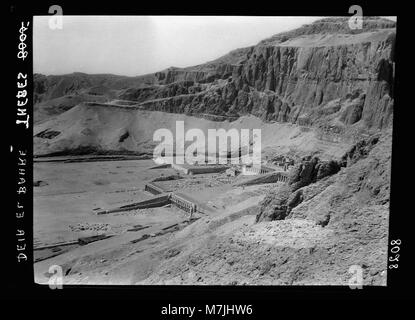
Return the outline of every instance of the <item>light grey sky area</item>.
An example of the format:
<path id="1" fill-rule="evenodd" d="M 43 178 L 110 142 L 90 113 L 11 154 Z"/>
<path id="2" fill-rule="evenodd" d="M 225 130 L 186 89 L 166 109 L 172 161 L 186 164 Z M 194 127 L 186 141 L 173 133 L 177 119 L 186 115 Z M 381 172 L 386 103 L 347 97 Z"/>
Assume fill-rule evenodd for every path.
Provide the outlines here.
<path id="1" fill-rule="evenodd" d="M 239 48 L 254 45 L 260 41 L 277 33 L 289 30 L 314 21 L 321 17 L 263 17 L 165 16 L 63 16 L 62 29 L 53 29 L 49 27 L 49 20 L 52 16 L 35 16 L 34 21 L 33 38 L 34 72 L 45 74 L 63 74 L 75 72 L 93 73 L 109 73 L 121 75 L 135 76 L 159 71 L 172 66 L 177 67 L 185 67 L 204 63 L 224 55 L 230 51 Z"/>
<path id="2" fill-rule="evenodd" d="M 133 76 L 156 72 L 172 66 L 177 67 L 185 67 L 204 63 L 217 58 L 235 49 L 253 45 L 266 38 L 278 33 L 299 27 L 304 24 L 310 23 L 322 17 L 265 17 L 199 16 L 63 16 L 62 29 L 48 27 L 51 16 L 34 16 L 33 41 L 34 73 L 49 74 L 65 74 L 75 72 L 82 72 L 91 74 L 104 73 Z"/>

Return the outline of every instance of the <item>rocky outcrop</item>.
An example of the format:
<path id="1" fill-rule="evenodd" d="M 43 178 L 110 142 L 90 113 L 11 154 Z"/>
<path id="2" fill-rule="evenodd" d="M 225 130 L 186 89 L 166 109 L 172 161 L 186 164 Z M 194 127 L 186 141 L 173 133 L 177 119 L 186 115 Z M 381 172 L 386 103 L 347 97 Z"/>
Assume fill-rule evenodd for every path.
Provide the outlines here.
<path id="1" fill-rule="evenodd" d="M 290 107 L 288 118 L 293 122 L 300 116 L 315 108 L 321 107 L 333 100 L 346 97 L 346 95 L 354 90 L 359 89 L 366 93 L 362 110 L 362 119 L 370 127 L 385 127 L 390 123 L 393 94 L 393 60 L 394 32 L 387 32 L 382 40 L 375 42 L 364 42 L 347 45 L 304 47 L 277 46 L 273 47 L 261 46 L 256 46 L 246 63 L 234 71 L 233 78 L 238 89 L 242 89 L 245 84 L 261 92 L 268 90 L 280 97 L 274 103 L 274 109 L 278 110 L 279 99 L 283 101 Z"/>
<path id="2" fill-rule="evenodd" d="M 357 122 L 362 118 L 362 114 L 365 101 L 365 95 L 366 94 L 357 92 L 358 96 L 352 94 L 348 97 L 346 99 L 344 109 L 340 116 L 340 121 L 347 125 L 351 125 Z"/>
<path id="3" fill-rule="evenodd" d="M 318 224 L 325 226 L 330 220 L 331 212 L 340 212 L 336 205 L 341 198 L 347 211 L 347 199 L 351 197 L 358 199 L 355 204 L 357 209 L 368 204 L 379 205 L 386 205 L 389 201 L 390 168 L 391 154 L 384 150 L 390 150 L 391 144 L 391 134 L 389 129 L 387 136 L 374 135 L 358 142 L 347 151 L 339 162 L 335 161 L 321 161 L 315 157 L 305 157 L 291 170 L 288 182 L 284 187 L 279 187 L 269 192 L 261 204 L 260 210 L 256 218 L 257 222 L 263 221 L 280 220 L 292 216 L 299 218 L 306 218 L 297 208 L 302 207 L 312 213 L 313 218 Z"/>
<path id="4" fill-rule="evenodd" d="M 328 176 L 336 173 L 340 170 L 340 166 L 338 162 L 333 160 L 327 161 L 321 161 L 316 157 L 306 157 L 291 170 L 288 183 L 291 187 L 291 190 L 294 191 L 305 186 L 315 182 Z"/>
<path id="5" fill-rule="evenodd" d="M 351 165 L 364 158 L 367 157 L 370 152 L 375 146 L 379 141 L 381 135 L 377 134 L 372 136 L 371 136 L 367 139 L 363 139 L 359 141 L 354 145 L 351 147 L 349 151 L 345 153 L 341 160 L 342 165 Z"/>
<path id="6" fill-rule="evenodd" d="M 88 76 L 83 74 L 76 74 L 64 76 L 45 77 L 39 75 L 35 77 L 35 100 L 39 101 L 79 91 L 86 87 L 97 86 L 105 86 L 117 91 L 118 99 L 138 101 L 145 109 L 198 115 L 207 114 L 225 117 L 252 114 L 266 121 L 290 122 L 311 125 L 315 124 L 319 121 L 339 121 L 348 127 L 360 121 L 367 128 L 383 129 L 391 125 L 393 110 L 394 93 L 393 89 L 394 67 L 395 23 L 386 19 L 366 17 L 362 30 L 350 30 L 348 26 L 348 18 L 335 18 L 323 19 L 309 25 L 266 39 L 255 46 L 236 50 L 221 58 L 201 65 L 185 68 L 171 68 L 152 74 L 133 78 L 103 75 Z M 352 97 L 356 91 L 360 95 Z"/>
<path id="7" fill-rule="evenodd" d="M 261 205 L 261 208 L 256 218 L 256 222 L 265 221 L 280 220 L 284 219 L 290 214 L 291 210 L 303 201 L 303 193 L 302 188 L 327 177 L 336 174 L 340 169 L 340 164 L 336 161 L 332 160 L 328 161 L 322 161 L 318 158 L 309 156 L 303 159 L 291 169 L 288 181 L 286 185 L 282 187 L 278 187 L 276 191 L 268 193 Z"/>
<path id="8" fill-rule="evenodd" d="M 355 91 L 363 92 L 356 101 L 352 101 L 341 116 L 346 125 L 352 124 L 362 119 L 368 127 L 384 128 L 390 124 L 393 106 L 393 56 L 395 33 L 392 23 L 373 20 L 362 33 L 350 35 L 342 42 L 343 35 L 337 34 L 337 42 L 330 44 L 322 44 L 320 39 L 316 39 L 306 45 L 264 42 L 246 51 L 246 59 L 236 65 L 223 67 L 228 72 L 223 72 L 222 68 L 217 68 L 215 76 L 206 77 L 186 75 L 171 77 L 176 80 L 191 77 L 196 81 L 207 83 L 210 79 L 229 79 L 225 84 L 206 88 L 203 92 L 208 96 L 215 96 L 215 108 L 198 97 L 189 100 L 181 99 L 182 108 L 211 113 L 226 114 L 229 110 L 240 115 L 249 113 L 260 117 L 265 120 L 286 121 L 295 122 L 300 117 L 323 107 L 332 101 L 339 98 L 343 99 Z M 319 28 L 307 28 L 301 28 L 295 33 L 296 37 L 319 34 L 323 38 L 325 29 L 320 26 Z M 328 22 L 323 23 L 333 33 L 336 25 L 342 32 L 347 21 L 340 19 L 333 26 Z M 199 108 L 193 106 L 201 104 L 205 107 Z M 375 29 L 382 26 L 389 28 L 383 29 Z"/>
<path id="9" fill-rule="evenodd" d="M 261 203 L 260 211 L 256 217 L 256 222 L 264 221 L 281 220 L 285 219 L 288 214 L 288 210 L 287 206 L 288 200 L 291 194 L 291 190 L 288 186 L 284 186 L 278 190 L 275 194 L 268 194 Z"/>

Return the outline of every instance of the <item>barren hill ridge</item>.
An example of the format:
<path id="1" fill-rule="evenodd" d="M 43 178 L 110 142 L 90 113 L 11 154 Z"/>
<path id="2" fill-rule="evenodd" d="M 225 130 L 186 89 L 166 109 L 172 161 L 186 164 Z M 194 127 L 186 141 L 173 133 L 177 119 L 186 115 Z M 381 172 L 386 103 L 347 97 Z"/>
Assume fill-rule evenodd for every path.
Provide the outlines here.
<path id="1" fill-rule="evenodd" d="M 146 109 L 190 114 L 241 115 L 251 114 L 266 120 L 287 121 L 294 122 L 301 118 L 313 120 L 316 113 L 321 112 L 328 103 L 336 99 L 345 99 L 348 94 L 354 93 L 360 97 L 359 105 L 347 108 L 343 112 L 342 123 L 347 125 L 362 120 L 369 126 L 384 127 L 390 123 L 393 101 L 393 74 L 395 31 L 395 22 L 379 18 L 365 18 L 362 30 L 351 30 L 348 26 L 348 18 L 327 18 L 288 32 L 282 33 L 262 41 L 255 46 L 234 50 L 227 55 L 216 60 L 201 65 L 185 68 L 171 68 L 152 74 L 134 77 L 128 77 L 109 75 L 89 75 L 80 73 L 58 76 L 35 75 L 35 100 L 40 102 L 76 94 L 108 95 L 112 97 L 144 103 Z"/>
<path id="2" fill-rule="evenodd" d="M 348 17 L 323 19 L 291 31 L 278 34 L 251 47 L 233 50 L 228 54 L 213 61 L 187 68 L 170 68 L 153 74 L 131 77 L 104 74 L 90 75 L 79 73 L 57 76 L 35 75 L 35 123 L 42 123 L 35 131 L 35 153 L 40 154 L 84 146 L 101 149 L 127 150 L 140 152 L 143 141 L 139 139 L 127 144 L 114 145 L 114 141 L 127 132 L 133 137 L 130 127 L 142 116 L 142 110 L 160 111 L 204 118 L 214 121 L 233 120 L 241 117 L 254 116 L 267 123 L 295 124 L 315 128 L 320 131 L 345 135 L 377 130 L 390 127 L 393 113 L 394 49 L 396 30 L 395 22 L 380 18 L 364 18 L 363 30 L 351 30 L 348 26 Z M 83 136 L 71 136 L 63 148 L 56 146 L 63 128 L 76 128 L 78 135 L 83 131 L 88 136 L 98 136 L 94 128 L 105 129 L 106 125 L 117 129 L 111 133 L 112 141 L 100 142 Z M 79 118 L 87 112 L 93 120 L 103 118 L 96 113 L 106 113 L 114 112 L 113 120 L 108 119 L 105 125 L 98 120 L 97 126 L 79 128 Z M 108 111 L 84 103 L 93 101 L 99 104 L 120 101 L 134 107 Z M 41 135 L 44 130 L 55 131 L 57 140 L 43 139 L 51 135 Z M 61 113 L 78 106 L 72 113 L 60 118 Z M 121 118 L 125 119 L 119 123 L 113 122 Z"/>

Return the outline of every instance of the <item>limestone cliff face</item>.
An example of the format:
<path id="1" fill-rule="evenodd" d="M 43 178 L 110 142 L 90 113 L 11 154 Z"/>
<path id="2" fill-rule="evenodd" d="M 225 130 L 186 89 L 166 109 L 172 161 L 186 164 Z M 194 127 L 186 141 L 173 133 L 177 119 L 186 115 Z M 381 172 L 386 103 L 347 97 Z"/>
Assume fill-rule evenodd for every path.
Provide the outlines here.
<path id="1" fill-rule="evenodd" d="M 370 126 L 382 127 L 388 125 L 392 113 L 393 87 L 393 57 L 394 33 L 387 33 L 385 38 L 377 42 L 364 42 L 355 44 L 317 47 L 296 47 L 276 46 L 272 47 L 260 46 L 255 47 L 247 63 L 236 69 L 233 77 L 237 88 L 241 90 L 247 85 L 261 92 L 270 92 L 267 96 L 277 95 L 275 99 L 270 99 L 261 107 L 267 107 L 266 117 L 280 121 L 287 117 L 293 121 L 303 115 L 338 98 L 345 98 L 347 94 L 359 89 L 366 93 L 362 114 L 362 119 Z"/>
<path id="2" fill-rule="evenodd" d="M 348 125 L 362 120 L 367 127 L 384 128 L 391 124 L 393 105 L 394 58 L 395 33 L 394 23 L 378 19 L 371 20 L 360 33 L 338 33 L 332 25 L 346 32 L 347 19 L 330 19 L 326 26 L 317 28 L 312 25 L 301 28 L 293 34 L 284 35 L 270 41 L 264 41 L 253 47 L 242 49 L 238 52 L 237 59 L 225 59 L 227 63 L 222 63 L 221 59 L 205 67 L 201 66 L 183 69 L 172 69 L 156 74 L 158 87 L 131 88 L 122 94 L 123 98 L 141 101 L 147 109 L 194 114 L 216 114 L 226 116 L 253 114 L 265 120 L 299 122 L 311 124 L 329 110 L 324 110 L 327 105 L 338 99 L 339 108 L 330 111 L 337 114 L 343 124 Z M 357 94 L 358 101 L 351 101 L 350 97 Z M 317 33 L 310 33 L 310 29 Z"/>
<path id="3" fill-rule="evenodd" d="M 75 82 L 66 80 L 56 84 L 50 96 L 75 90 L 84 84 L 103 85 L 115 90 L 118 98 L 136 101 L 145 109 L 197 115 L 222 116 L 218 119 L 228 118 L 232 119 L 241 115 L 252 114 L 266 121 L 290 122 L 305 125 L 318 125 L 323 122 L 332 124 L 340 128 L 358 123 L 368 128 L 381 129 L 391 125 L 394 96 L 393 88 L 394 72 L 395 22 L 378 18 L 365 18 L 363 30 L 350 30 L 348 26 L 348 18 L 328 18 L 267 39 L 252 47 L 238 49 L 219 59 L 197 66 L 185 68 L 171 68 L 152 74 L 132 78 L 109 76 L 105 79 L 95 76 L 94 81 L 76 81 L 74 86 L 67 83 Z M 39 87 L 48 94 L 43 83 Z"/>

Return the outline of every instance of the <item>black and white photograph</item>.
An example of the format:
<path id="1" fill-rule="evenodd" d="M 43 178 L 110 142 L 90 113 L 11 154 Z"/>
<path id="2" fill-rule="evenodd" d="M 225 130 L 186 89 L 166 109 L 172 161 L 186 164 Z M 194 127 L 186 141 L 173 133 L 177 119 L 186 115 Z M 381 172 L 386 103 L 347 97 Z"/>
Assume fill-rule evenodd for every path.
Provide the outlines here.
<path id="1" fill-rule="evenodd" d="M 77 16 L 65 17 L 53 27 L 50 16 L 38 16 L 33 20 L 34 116 L 34 268 L 36 283 L 49 283 L 49 266 L 61 266 L 64 284 L 193 285 L 386 285 L 394 91 L 394 47 L 397 21 L 392 17 L 365 17 L 360 21 L 350 21 L 350 17 L 145 17 Z"/>
<path id="2" fill-rule="evenodd" d="M 266 310 L 254 303 L 292 297 L 319 298 L 341 294 L 356 298 L 366 296 L 404 296 L 399 290 L 409 278 L 410 235 L 401 227 L 411 225 L 410 190 L 401 181 L 410 181 L 410 137 L 409 103 L 405 101 L 401 75 L 408 70 L 400 55 L 406 51 L 401 17 L 393 10 L 373 10 L 363 5 L 349 5 L 332 13 L 327 9 L 270 10 L 198 11 L 158 11 L 106 5 L 81 8 L 60 3 L 27 7 L 19 3 L 11 6 L 8 86 L 9 106 L 5 120 L 10 127 L 5 170 L 12 178 L 6 197 L 12 207 L 5 229 L 10 240 L 5 261 L 10 262 L 10 287 L 16 294 L 60 296 L 128 295 L 157 302 L 157 306 L 147 305 L 155 315 L 193 317 L 219 315 L 226 317 L 233 315 L 257 316 Z"/>

